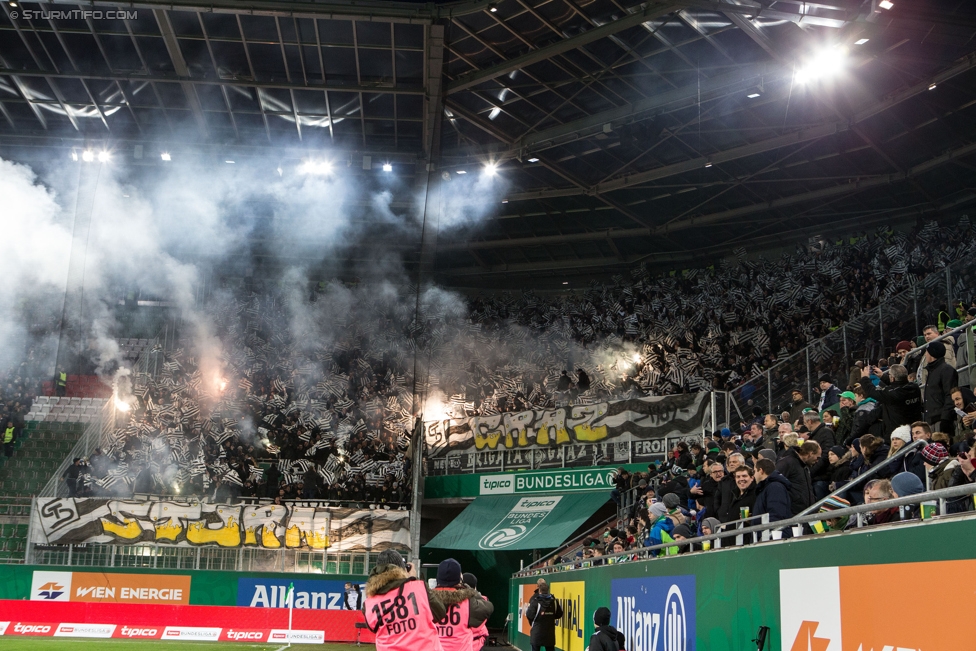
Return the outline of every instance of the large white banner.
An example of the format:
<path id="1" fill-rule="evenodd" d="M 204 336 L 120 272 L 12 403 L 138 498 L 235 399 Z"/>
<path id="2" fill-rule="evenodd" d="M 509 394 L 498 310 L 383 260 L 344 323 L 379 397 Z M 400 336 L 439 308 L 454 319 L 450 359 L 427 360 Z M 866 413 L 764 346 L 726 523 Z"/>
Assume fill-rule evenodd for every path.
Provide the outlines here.
<path id="1" fill-rule="evenodd" d="M 56 545 L 93 543 L 122 544 L 155 543 L 182 546 L 255 547 L 267 549 L 330 549 L 334 551 L 381 551 L 388 548 L 409 548 L 409 511 L 314 507 L 299 504 L 277 505 L 232 505 L 201 502 L 133 501 L 86 498 L 38 498 L 37 507 L 32 512 L 32 543 L 42 545 Z"/>

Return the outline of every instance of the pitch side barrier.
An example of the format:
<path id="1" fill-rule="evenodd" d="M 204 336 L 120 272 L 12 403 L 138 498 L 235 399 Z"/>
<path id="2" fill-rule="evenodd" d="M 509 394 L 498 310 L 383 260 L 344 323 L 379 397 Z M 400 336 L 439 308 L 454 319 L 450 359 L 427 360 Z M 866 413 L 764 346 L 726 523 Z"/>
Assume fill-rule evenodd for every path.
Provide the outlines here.
<path id="1" fill-rule="evenodd" d="M 81 568 L 56 568 L 41 566 L 8 566 L 0 578 L 0 636 L 14 636 L 275 643 L 373 642 L 372 633 L 357 626 L 365 620 L 359 607 L 364 591 L 366 575 L 335 575 L 213 572 L 188 570 Z"/>
<path id="2" fill-rule="evenodd" d="M 976 483 L 923 494 L 752 526 L 595 559 L 515 572 L 509 584 L 509 640 L 522 651 L 529 651 L 531 625 L 524 615 L 542 577 L 567 614 L 556 624 L 556 648 L 560 651 L 583 651 L 593 632 L 593 612 L 601 606 L 611 609 L 611 623 L 626 636 L 627 651 L 738 651 L 749 648 L 787 651 L 791 649 L 897 649 L 901 651 L 972 651 L 972 640 L 952 626 L 932 627 L 924 617 L 890 617 L 890 596 L 916 594 L 932 585 L 938 585 L 940 616 L 950 621 L 968 621 L 976 605 L 976 594 L 969 579 L 976 571 L 976 550 L 971 546 L 976 533 L 976 513 L 971 511 L 950 516 L 933 515 L 958 499 L 972 505 Z M 920 504 L 923 517 L 864 528 L 863 516 L 870 511 L 907 508 Z M 851 518 L 853 529 L 809 535 L 807 527 L 828 518 Z M 774 531 L 796 527 L 801 535 L 773 540 Z M 697 551 L 667 555 L 681 547 Z M 755 538 L 759 544 L 744 544 Z"/>

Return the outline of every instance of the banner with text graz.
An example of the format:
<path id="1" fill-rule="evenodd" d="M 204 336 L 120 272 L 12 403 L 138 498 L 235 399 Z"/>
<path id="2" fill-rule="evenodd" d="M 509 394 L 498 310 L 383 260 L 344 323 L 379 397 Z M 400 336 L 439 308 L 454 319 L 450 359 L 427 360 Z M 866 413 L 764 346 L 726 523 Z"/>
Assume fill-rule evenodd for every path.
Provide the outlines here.
<path id="1" fill-rule="evenodd" d="M 884 650 L 913 651 L 936 649 L 940 651 L 970 651 L 975 648 L 968 624 L 976 611 L 976 594 L 971 577 L 976 576 L 976 560 L 960 560 L 874 565 L 863 565 L 780 570 L 781 651 L 880 651 Z M 892 600 L 883 595 L 904 596 L 917 594 L 921 585 L 930 586 L 937 599 L 937 625 L 924 613 L 892 611 Z"/>
<path id="2" fill-rule="evenodd" d="M 429 422 L 426 429 L 426 438 L 431 458 L 455 452 L 514 449 L 549 448 L 566 444 L 607 443 L 675 437 L 701 432 L 702 426 L 710 416 L 710 393 L 699 393 L 633 399 L 584 405 L 473 417 L 465 419 Z"/>
<path id="3" fill-rule="evenodd" d="M 283 505 L 231 505 L 200 502 L 132 501 L 85 498 L 38 498 L 32 513 L 32 543 L 40 545 L 58 545 L 91 543 L 122 544 L 155 543 L 182 546 L 254 547 L 268 549 L 293 549 L 345 551 L 381 551 L 387 548 L 409 548 L 409 511 L 367 510 L 305 506 L 300 503 Z"/>

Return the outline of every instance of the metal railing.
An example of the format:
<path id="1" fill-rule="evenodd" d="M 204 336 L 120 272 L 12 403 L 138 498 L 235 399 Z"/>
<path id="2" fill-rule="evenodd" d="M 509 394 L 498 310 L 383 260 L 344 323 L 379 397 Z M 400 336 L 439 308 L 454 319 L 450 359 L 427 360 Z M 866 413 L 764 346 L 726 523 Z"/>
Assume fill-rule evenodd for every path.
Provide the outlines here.
<path id="1" fill-rule="evenodd" d="M 371 558 L 376 556 L 368 552 L 348 552 L 306 551 L 286 549 L 275 550 L 242 548 L 182 547 L 177 546 L 89 544 L 85 545 L 37 546 L 29 549 L 25 560 L 20 562 L 36 565 L 77 567 L 141 568 L 187 570 L 212 570 L 242 572 L 268 572 L 366 575 L 369 571 Z"/>
<path id="2" fill-rule="evenodd" d="M 594 532 L 598 531 L 601 527 L 606 529 L 613 521 L 618 520 L 617 516 L 611 516 L 583 533 L 564 543 L 559 547 L 540 559 L 531 563 L 529 567 L 540 567 L 546 565 L 548 561 L 555 557 L 563 554 L 575 552 L 583 543 L 588 538 L 593 537 Z"/>
<path id="3" fill-rule="evenodd" d="M 855 529 L 863 528 L 866 524 L 863 516 L 868 513 L 934 502 L 937 516 L 941 521 L 953 518 L 975 516 L 971 511 L 949 515 L 945 514 L 947 501 L 976 495 L 976 484 L 968 484 L 939 490 L 831 511 L 827 514 L 822 513 L 797 516 L 789 519 L 721 531 L 713 534 L 645 547 L 620 553 L 603 555 L 596 561 L 577 561 L 524 570 L 514 573 L 513 577 L 520 578 L 567 571 L 600 565 L 647 560 L 655 558 L 667 558 L 667 555 L 656 556 L 655 552 L 665 552 L 670 548 L 685 548 L 693 550 L 695 546 L 707 542 L 715 549 L 724 549 L 721 541 L 732 538 L 739 541 L 735 546 L 746 544 L 761 544 L 775 541 L 774 532 L 789 527 L 795 538 L 811 538 L 821 534 L 808 535 L 798 528 L 829 519 L 840 519 L 854 517 Z M 708 553 L 696 550 L 688 553 Z M 909 521 L 918 521 L 914 517 Z M 755 543 L 749 541 L 756 539 Z"/>
<path id="4" fill-rule="evenodd" d="M 967 256 L 940 270 L 934 271 L 900 292 L 887 297 L 879 297 L 879 305 L 864 312 L 753 377 L 730 392 L 736 406 L 744 408 L 752 400 L 754 404 L 765 405 L 768 411 L 787 404 L 792 390 L 797 388 L 804 392 L 806 399 L 812 402 L 819 375 L 826 372 L 837 386 L 844 387 L 851 367 L 856 360 L 868 360 L 875 365 L 880 357 L 893 350 L 897 342 L 920 334 L 925 323 L 935 323 L 939 312 L 949 312 L 950 318 L 957 318 L 952 306 L 953 298 L 976 291 L 976 258 Z M 969 356 L 970 386 L 976 386 L 976 360 Z"/>
<path id="5" fill-rule="evenodd" d="M 69 492 L 67 484 L 61 479 L 75 458 L 88 458 L 97 449 L 106 447 L 115 431 L 117 415 L 117 410 L 112 399 L 108 399 L 100 411 L 96 419 L 92 420 L 74 446 L 38 494 L 42 497 L 66 497 Z"/>
<path id="6" fill-rule="evenodd" d="M 815 503 L 800 512 L 798 516 L 806 515 L 816 511 L 830 499 L 849 491 L 857 485 L 874 476 L 893 462 L 902 459 L 911 451 L 918 450 L 924 447 L 929 442 L 925 440 L 918 440 L 904 446 L 894 454 L 869 469 Z"/>

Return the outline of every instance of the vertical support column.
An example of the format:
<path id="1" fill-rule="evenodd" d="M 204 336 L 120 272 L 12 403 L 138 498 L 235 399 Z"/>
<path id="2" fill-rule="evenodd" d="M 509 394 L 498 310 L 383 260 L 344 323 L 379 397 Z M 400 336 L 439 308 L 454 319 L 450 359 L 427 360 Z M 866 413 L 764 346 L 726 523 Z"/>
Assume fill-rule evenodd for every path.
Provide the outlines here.
<path id="1" fill-rule="evenodd" d="M 880 342 L 879 357 L 884 356 L 885 352 L 884 333 L 883 316 L 882 305 L 880 302 L 878 306 L 879 320 L 879 328 Z"/>
<path id="2" fill-rule="evenodd" d="M 411 472 L 411 491 L 410 530 L 410 555 L 416 568 L 420 568 L 420 541 L 421 519 L 423 496 L 423 451 L 425 444 L 425 432 L 422 418 L 416 418 L 412 439 Z"/>
<path id="3" fill-rule="evenodd" d="M 970 387 L 976 386 L 976 351 L 974 351 L 976 335 L 974 337 L 973 326 L 966 326 L 965 339 L 964 343 L 967 353 L 967 361 L 969 368 L 962 371 L 967 374 L 970 379 Z"/>
<path id="4" fill-rule="evenodd" d="M 811 371 L 810 348 L 808 345 L 805 349 L 806 359 L 807 391 L 806 399 L 812 402 L 812 392 Z"/>
<path id="5" fill-rule="evenodd" d="M 917 290 L 917 284 L 912 286 L 914 319 L 915 329 L 914 333 L 918 334 L 921 330 L 921 327 L 919 319 L 918 305 Z"/>
<path id="6" fill-rule="evenodd" d="M 951 278 L 951 268 L 947 265 L 945 269 L 946 281 L 946 299 L 947 297 L 946 309 L 947 313 L 952 317 L 952 301 Z"/>
<path id="7" fill-rule="evenodd" d="M 773 392 L 771 378 L 771 369 L 766 370 L 767 388 L 767 413 L 771 413 L 773 409 Z"/>
<path id="8" fill-rule="evenodd" d="M 846 327 L 846 322 L 841 326 L 843 344 L 844 356 L 845 363 L 844 364 L 844 368 L 848 368 L 850 365 L 850 358 L 848 348 L 847 336 Z"/>

